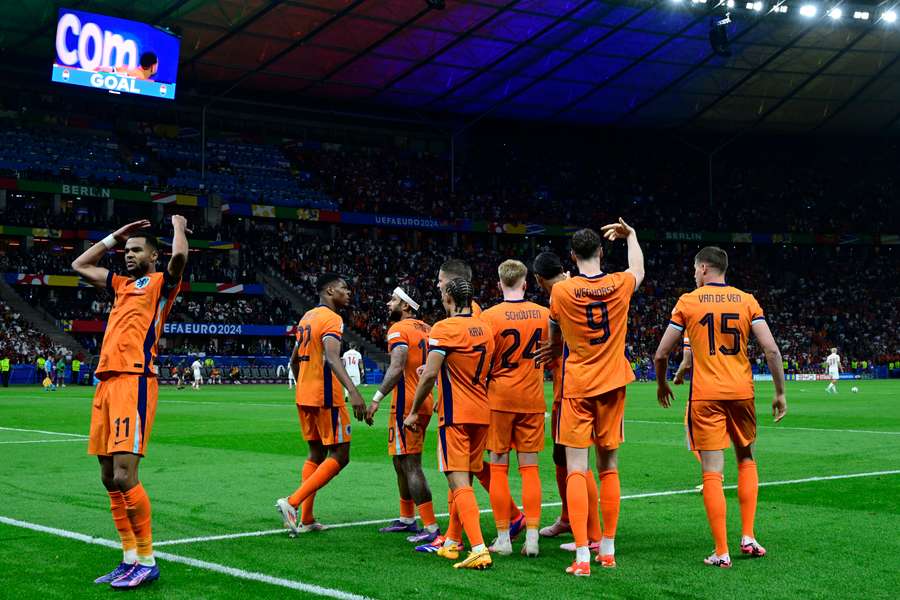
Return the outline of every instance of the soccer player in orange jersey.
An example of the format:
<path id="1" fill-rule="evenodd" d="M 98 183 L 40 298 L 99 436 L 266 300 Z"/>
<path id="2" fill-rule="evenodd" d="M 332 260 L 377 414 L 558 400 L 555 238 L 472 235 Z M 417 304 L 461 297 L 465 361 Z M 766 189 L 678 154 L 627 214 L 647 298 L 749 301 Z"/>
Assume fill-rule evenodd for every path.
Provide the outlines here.
<path id="1" fill-rule="evenodd" d="M 131 589 L 153 581 L 160 576 L 152 549 L 151 503 L 138 477 L 138 468 L 149 441 L 155 414 L 158 392 L 157 346 L 166 319 L 177 295 L 188 255 L 187 229 L 185 217 L 173 215 L 172 255 L 165 272 L 157 272 L 158 241 L 143 231 L 150 227 L 150 221 L 143 220 L 126 225 L 88 249 L 72 263 L 73 270 L 94 287 L 114 292 L 115 302 L 107 323 L 95 376 L 101 381 L 94 394 L 88 453 L 99 457 L 101 480 L 108 492 L 113 520 L 121 539 L 124 556 L 120 565 L 110 573 L 97 579 L 94 583 L 108 583 L 114 588 Z M 125 244 L 126 277 L 97 265 L 103 256 L 121 243 Z"/>
<path id="2" fill-rule="evenodd" d="M 550 317 L 550 343 L 542 358 L 562 351 L 563 398 L 560 409 L 556 442 L 566 447 L 567 480 L 566 490 L 569 515 L 576 546 L 576 559 L 566 572 L 578 576 L 590 576 L 590 552 L 588 535 L 589 489 L 589 447 L 595 446 L 600 481 L 599 500 L 603 523 L 600 549 L 596 559 L 604 568 L 616 567 L 614 541 L 620 507 L 620 485 L 617 466 L 617 449 L 623 440 L 625 386 L 636 378 L 625 355 L 625 346 L 628 312 L 632 295 L 645 276 L 643 256 L 635 231 L 620 219 L 618 223 L 604 226 L 602 230 L 608 240 L 626 239 L 629 269 L 625 272 L 605 274 L 600 267 L 603 254 L 600 234 L 590 229 L 579 230 L 572 237 L 572 257 L 579 268 L 579 275 L 555 284 L 551 292 Z"/>
<path id="3" fill-rule="evenodd" d="M 765 556 L 766 550 L 755 540 L 754 525 L 758 488 L 758 475 L 753 450 L 756 434 L 756 421 L 752 372 L 747 355 L 747 346 L 751 330 L 764 352 L 776 387 L 772 410 L 776 423 L 786 414 L 782 358 L 759 304 L 751 294 L 726 284 L 725 277 L 728 265 L 727 254 L 719 248 L 707 247 L 697 253 L 694 264 L 697 289 L 680 297 L 672 313 L 671 320 L 655 354 L 659 403 L 668 408 L 674 396 L 666 380 L 668 357 L 683 335 L 690 338 L 692 353 L 692 376 L 688 405 L 688 430 L 692 449 L 700 452 L 703 475 L 703 499 L 715 544 L 715 552 L 703 561 L 709 565 L 727 568 L 731 567 L 726 528 L 726 505 L 722 482 L 725 449 L 733 442 L 738 464 L 738 492 L 742 524 L 741 552 L 754 557 Z"/>
<path id="4" fill-rule="evenodd" d="M 463 278 L 455 278 L 445 284 L 441 299 L 449 317 L 434 325 L 430 333 L 428 358 L 403 426 L 415 432 L 419 426 L 419 410 L 429 396 L 439 375 L 439 419 L 438 460 L 441 469 L 446 475 L 452 495 L 451 520 L 458 519 L 472 547 L 469 557 L 453 565 L 459 569 L 483 569 L 491 566 L 492 560 L 482 536 L 478 505 L 471 485 L 473 476 L 482 470 L 490 417 L 486 381 L 494 349 L 492 332 L 485 322 L 472 315 L 471 305 L 473 290 L 471 283 Z M 461 536 L 453 537 L 449 529 L 444 545 L 436 551 L 438 555 L 453 560 L 458 559 L 461 546 Z"/>
<path id="5" fill-rule="evenodd" d="M 673 377 L 673 385 L 683 385 L 685 381 L 685 375 L 687 371 L 691 369 L 692 361 L 692 352 L 689 337 L 685 335 L 682 342 L 683 354 L 682 359 Z M 691 449 L 690 436 L 688 429 L 688 411 L 689 405 L 686 405 L 685 416 L 685 429 L 688 448 Z M 698 462 L 701 462 L 700 454 L 697 450 L 691 450 Z M 702 491 L 702 483 L 696 488 Z"/>
<path id="6" fill-rule="evenodd" d="M 512 502 L 508 476 L 510 450 L 516 449 L 522 483 L 523 505 L 526 521 L 526 540 L 521 553 L 534 558 L 539 554 L 539 530 L 541 510 L 541 484 L 538 469 L 538 453 L 544 448 L 544 426 L 546 406 L 544 398 L 543 368 L 534 361 L 537 350 L 546 339 L 549 312 L 547 308 L 525 300 L 528 269 L 521 261 L 507 259 L 498 267 L 499 285 L 504 301 L 482 312 L 481 319 L 489 324 L 493 332 L 495 351 L 489 377 L 488 397 L 491 410 L 491 418 L 487 446 L 490 451 L 491 486 L 490 497 L 498 536 L 490 551 L 509 556 L 513 551 L 510 535 L 509 507 Z"/>
<path id="7" fill-rule="evenodd" d="M 565 447 L 556 442 L 560 408 L 562 400 L 562 372 L 560 359 L 554 359 L 547 367 L 551 371 L 553 380 L 553 401 L 551 411 L 551 437 L 553 441 L 553 458 L 556 469 L 556 479 L 557 487 L 562 503 L 561 515 L 554 523 L 541 529 L 539 533 L 544 537 L 552 537 L 571 532 L 566 497 L 567 468 Z M 543 252 L 536 257 L 533 264 L 533 269 L 536 282 L 549 296 L 554 285 L 569 278 L 569 274 L 564 269 L 559 257 L 551 252 Z M 602 534 L 598 510 L 598 489 L 592 472 L 585 476 L 588 486 L 588 532 L 589 546 L 591 550 L 598 550 Z M 562 549 L 574 551 L 574 543 L 561 544 Z"/>
<path id="8" fill-rule="evenodd" d="M 438 287 L 442 294 L 448 281 L 457 277 L 462 278 L 471 283 L 472 279 L 472 269 L 467 263 L 458 259 L 449 259 L 441 265 L 438 274 Z M 514 501 L 510 498 L 510 537 L 514 541 L 525 527 L 525 516 Z M 482 472 L 477 474 L 477 478 L 486 491 L 490 492 L 491 474 L 490 463 L 485 460 Z M 471 306 L 473 317 L 479 317 L 482 313 L 482 309 L 473 299 Z M 448 494 L 448 503 L 451 499 Z"/>
<path id="9" fill-rule="evenodd" d="M 419 381 L 418 368 L 424 365 L 427 357 L 430 326 L 415 317 L 420 307 L 411 290 L 397 287 L 387 304 L 392 324 L 387 333 L 387 340 L 391 361 L 383 380 L 368 409 L 369 420 L 373 418 L 383 398 L 393 390 L 388 427 L 388 448 L 396 472 L 400 496 L 400 517 L 379 531 L 383 533 L 410 533 L 406 540 L 416 544 L 429 544 L 435 541 L 440 535 L 434 512 L 431 493 L 421 465 L 421 457 L 426 429 L 433 413 L 433 397 L 428 395 L 418 411 L 419 422 L 414 432 L 403 427 L 403 422 Z M 421 531 L 416 524 L 415 513 L 417 508 L 423 524 Z"/>
<path id="10" fill-rule="evenodd" d="M 350 455 L 351 427 L 341 385 L 348 391 L 355 417 L 359 421 L 367 420 L 365 402 L 344 368 L 340 356 L 343 321 L 337 311 L 350 305 L 350 291 L 344 279 L 336 273 L 325 273 L 319 276 L 316 285 L 320 302 L 318 306 L 306 312 L 297 325 L 298 339 L 293 350 L 290 363 L 297 379 L 296 400 L 301 429 L 309 447 L 309 454 L 302 470 L 301 485 L 289 497 L 277 499 L 276 506 L 286 526 L 294 535 L 324 529 L 313 517 L 314 495 L 342 470 L 349 463 Z M 302 504 L 302 513 L 298 520 L 297 510 Z"/>

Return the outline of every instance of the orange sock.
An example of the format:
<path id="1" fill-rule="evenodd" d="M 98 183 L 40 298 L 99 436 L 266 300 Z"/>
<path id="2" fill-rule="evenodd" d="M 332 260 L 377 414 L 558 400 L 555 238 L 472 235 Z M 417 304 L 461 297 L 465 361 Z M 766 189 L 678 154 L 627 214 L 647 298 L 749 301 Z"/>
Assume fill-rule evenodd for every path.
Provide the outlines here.
<path id="1" fill-rule="evenodd" d="M 603 524 L 603 537 L 614 539 L 616 534 L 618 520 L 620 512 L 620 500 L 621 494 L 619 474 L 617 470 L 609 470 L 599 473 L 600 484 L 599 493 L 599 501 Z"/>
<path id="2" fill-rule="evenodd" d="M 522 481 L 522 492 L 523 506 L 526 517 L 526 527 L 529 529 L 539 528 L 541 515 L 541 500 L 542 493 L 538 465 L 520 465 L 519 470 Z"/>
<path id="3" fill-rule="evenodd" d="M 120 490 L 112 491 L 107 490 L 110 498 L 110 508 L 115 526 L 121 539 L 123 552 L 136 551 L 136 542 L 134 533 L 132 530 L 130 521 L 128 517 L 126 502 L 123 494 Z"/>
<path id="4" fill-rule="evenodd" d="M 707 516 L 716 547 L 715 552 L 720 556 L 728 553 L 726 519 L 726 504 L 722 481 L 722 474 L 714 472 L 703 471 L 703 498 Z"/>
<path id="5" fill-rule="evenodd" d="M 585 478 L 587 486 L 588 513 L 587 520 L 587 534 L 590 542 L 600 542 L 602 535 L 601 523 L 599 509 L 599 493 L 596 480 L 591 470 L 585 471 Z"/>
<path id="6" fill-rule="evenodd" d="M 400 498 L 399 505 L 400 503 L 400 518 L 405 519 L 415 519 L 415 503 L 413 499 L 408 499 Z"/>
<path id="7" fill-rule="evenodd" d="M 315 493 L 312 493 L 302 504 L 301 524 L 309 524 L 315 521 L 313 510 L 315 497 Z M 301 483 L 309 479 L 318 468 L 318 464 L 310 460 L 306 460 L 303 465 Z"/>
<path id="8" fill-rule="evenodd" d="M 556 465 L 556 479 L 558 491 L 561 499 L 562 505 L 561 513 L 560 517 L 561 521 L 568 523 L 569 519 L 566 490 L 567 470 L 565 466 Z"/>
<path id="9" fill-rule="evenodd" d="M 450 515 L 448 526 L 445 536 L 447 538 L 458 542 L 462 542 L 462 524 L 458 514 L 452 490 L 448 490 L 448 511 Z"/>
<path id="10" fill-rule="evenodd" d="M 304 480 L 300 487 L 289 497 L 288 502 L 296 508 L 303 502 L 317 491 L 323 487 L 335 476 L 340 472 L 341 468 L 339 463 L 333 458 L 329 457 L 324 460 L 310 477 Z"/>
<path id="11" fill-rule="evenodd" d="M 490 493 L 491 475 L 490 463 L 484 462 L 482 470 L 475 475 L 486 491 Z M 521 515 L 521 511 L 510 495 L 509 504 L 509 521 L 516 521 Z"/>
<path id="12" fill-rule="evenodd" d="M 465 486 L 457 489 L 453 492 L 454 502 L 465 532 L 470 544 L 473 548 L 484 544 L 483 538 L 480 525 L 480 513 L 472 486 Z"/>
<path id="13" fill-rule="evenodd" d="M 738 466 L 738 497 L 740 506 L 742 525 L 742 535 L 754 538 L 754 523 L 757 504 L 758 486 L 758 474 L 756 462 L 754 460 L 740 462 Z"/>
<path id="14" fill-rule="evenodd" d="M 509 486 L 508 473 L 508 464 L 490 464 L 490 470 L 491 474 L 489 496 L 496 527 L 499 530 L 508 530 L 510 525 L 510 518 L 509 511 L 511 500 L 511 494 Z"/>
<path id="15" fill-rule="evenodd" d="M 128 518 L 134 535 L 139 558 L 152 556 L 152 513 L 150 500 L 141 483 L 139 483 L 134 487 L 123 493 Z"/>
<path id="16" fill-rule="evenodd" d="M 425 528 L 437 524 L 432 501 L 429 501 L 421 504 L 416 507 L 422 520 L 422 523 Z"/>
<path id="17" fill-rule="evenodd" d="M 586 477 L 584 472 L 572 472 L 568 474 L 566 487 L 569 512 L 570 522 L 575 540 L 576 547 L 583 547 L 588 545 L 587 527 L 588 515 L 588 501 Z"/>

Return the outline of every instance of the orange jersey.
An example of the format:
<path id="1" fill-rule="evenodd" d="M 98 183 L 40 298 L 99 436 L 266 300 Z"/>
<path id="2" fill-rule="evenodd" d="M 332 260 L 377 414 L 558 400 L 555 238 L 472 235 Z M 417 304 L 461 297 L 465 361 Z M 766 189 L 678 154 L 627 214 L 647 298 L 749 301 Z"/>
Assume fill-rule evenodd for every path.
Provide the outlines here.
<path id="1" fill-rule="evenodd" d="M 115 302 L 108 319 L 96 375 L 102 379 L 100 375 L 112 373 L 132 373 L 156 376 L 159 370 L 155 364 L 158 341 L 162 334 L 165 321 L 172 307 L 180 286 L 180 281 L 171 281 L 167 272 L 150 273 L 138 279 L 117 275 L 110 272 L 107 278 L 107 288 L 115 293 Z"/>
<path id="2" fill-rule="evenodd" d="M 446 356 L 439 377 L 439 425 L 474 424 L 488 425 L 490 420 L 486 381 L 494 351 L 494 343 L 491 330 L 487 323 L 476 317 L 467 315 L 447 318 L 435 324 L 431 331 L 429 341 L 430 352 L 441 352 Z"/>
<path id="3" fill-rule="evenodd" d="M 541 343 L 547 340 L 549 309 L 534 303 L 522 301 L 505 301 L 484 311 L 480 317 L 492 328 L 495 347 L 488 388 L 489 405 L 492 410 L 521 413 L 544 413 L 546 409 L 543 391 L 543 369 L 535 364 L 533 359 Z"/>
<path id="4" fill-rule="evenodd" d="M 562 399 L 562 376 L 561 361 L 557 359 L 551 362 L 548 366 L 548 368 L 551 372 L 553 387 L 553 403 L 559 403 Z"/>
<path id="5" fill-rule="evenodd" d="M 764 320 L 763 310 L 751 294 L 725 284 L 711 283 L 681 296 L 672 312 L 670 326 L 682 331 L 689 340 L 693 356 L 690 400 L 742 400 L 755 397 L 751 366 L 746 353 L 752 322 Z"/>
<path id="6" fill-rule="evenodd" d="M 324 341 L 326 337 L 332 337 L 340 342 L 343 330 L 343 322 L 341 316 L 326 306 L 320 305 L 305 313 L 297 326 L 298 354 L 300 367 L 296 390 L 296 403 L 301 406 L 321 407 L 328 408 L 344 406 L 343 389 L 338 379 L 325 359 Z"/>
<path id="7" fill-rule="evenodd" d="M 408 407 L 414 398 L 419 379 L 417 372 L 418 367 L 424 365 L 427 357 L 430 326 L 420 320 L 411 318 L 402 320 L 392 325 L 387 334 L 388 349 L 391 353 L 395 348 L 404 346 L 408 347 L 408 353 L 403 372 L 403 380 L 394 387 L 392 400 L 391 412 L 405 417 L 408 411 Z M 433 397 L 431 392 L 419 409 L 418 414 L 429 415 L 433 414 Z"/>
<path id="8" fill-rule="evenodd" d="M 555 284 L 551 292 L 550 319 L 561 328 L 565 343 L 562 368 L 563 394 L 564 398 L 584 398 L 597 396 L 630 383 L 636 378 L 625 355 L 625 346 L 628 312 L 636 281 L 632 273 L 620 272 L 589 277 L 579 275 Z"/>
<path id="9" fill-rule="evenodd" d="M 471 303 L 472 316 L 476 318 L 481 317 L 483 310 L 478 303 L 473 300 Z"/>

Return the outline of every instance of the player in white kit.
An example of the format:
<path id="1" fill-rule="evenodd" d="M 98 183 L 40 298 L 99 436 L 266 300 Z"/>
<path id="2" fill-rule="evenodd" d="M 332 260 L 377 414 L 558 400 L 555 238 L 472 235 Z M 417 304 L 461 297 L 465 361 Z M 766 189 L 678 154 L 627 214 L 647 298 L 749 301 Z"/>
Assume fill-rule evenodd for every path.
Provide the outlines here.
<path id="1" fill-rule="evenodd" d="M 191 366 L 193 373 L 193 378 L 192 389 L 199 389 L 203 381 L 201 370 L 202 366 L 199 359 L 195 359 Z"/>
<path id="2" fill-rule="evenodd" d="M 837 394 L 836 382 L 839 380 L 840 372 L 840 365 L 841 361 L 836 348 L 831 348 L 831 353 L 825 360 L 827 366 L 829 378 L 832 380 L 827 387 L 825 392 Z"/>
<path id="3" fill-rule="evenodd" d="M 351 344 L 350 349 L 343 354 L 342 359 L 343 365 L 354 385 L 358 387 L 360 384 L 363 370 L 362 355 L 359 353 L 355 344 Z M 348 391 L 345 389 L 345 397 L 348 397 Z"/>

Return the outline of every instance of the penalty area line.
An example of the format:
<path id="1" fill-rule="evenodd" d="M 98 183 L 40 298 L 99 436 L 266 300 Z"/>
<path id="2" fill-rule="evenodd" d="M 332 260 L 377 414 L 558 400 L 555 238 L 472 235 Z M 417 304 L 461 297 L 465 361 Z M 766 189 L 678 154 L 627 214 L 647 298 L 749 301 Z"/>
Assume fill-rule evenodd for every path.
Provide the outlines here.
<path id="1" fill-rule="evenodd" d="M 228 575 L 237 578 L 281 587 L 300 591 L 324 597 L 335 598 L 339 600 L 372 600 L 367 597 L 300 581 L 281 578 L 210 562 L 164 552 L 154 552 L 157 559 L 186 565 L 192 567 Z M 66 530 L 50 527 L 6 517 L 0 515 L 0 523 L 12 526 L 113 549 L 121 550 L 121 543 Z M 89 581 L 86 586 L 91 585 Z"/>
<path id="2" fill-rule="evenodd" d="M 155 547 L 207 542 L 273 535 L 281 533 L 286 533 L 286 529 L 282 528 L 255 531 L 178 539 L 158 542 L 154 542 Z M 760 482 L 758 487 L 769 487 L 827 481 L 900 474 L 900 469 L 882 471 L 809 477 L 800 479 Z M 641 493 L 620 496 L 622 500 L 629 500 L 690 494 L 698 494 L 699 490 L 695 488 Z M 327 525 L 327 529 L 336 529 L 380 524 L 393 522 L 393 518 L 349 522 Z M 547 502 L 540 505 L 545 508 L 561 506 L 562 502 Z M 491 513 L 491 508 L 479 510 L 481 514 Z M 722 489 L 737 489 L 737 485 L 727 485 Z M 435 517 L 447 517 L 450 513 L 437 513 Z"/>

